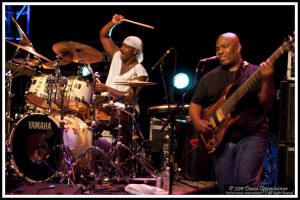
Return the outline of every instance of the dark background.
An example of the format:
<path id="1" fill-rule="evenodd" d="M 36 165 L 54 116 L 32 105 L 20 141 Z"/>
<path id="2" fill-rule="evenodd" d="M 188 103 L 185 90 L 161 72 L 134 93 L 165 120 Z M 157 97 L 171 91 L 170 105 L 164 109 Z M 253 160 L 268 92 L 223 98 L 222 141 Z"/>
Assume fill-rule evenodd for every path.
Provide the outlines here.
<path id="1" fill-rule="evenodd" d="M 51 60 L 56 59 L 52 47 L 56 42 L 65 41 L 74 41 L 92 46 L 103 53 L 103 49 L 99 41 L 99 30 L 109 21 L 115 13 L 122 14 L 125 18 L 154 26 L 155 30 L 125 22 L 119 25 L 114 29 L 112 38 L 119 45 L 127 35 L 138 35 L 144 42 L 144 59 L 143 63 L 149 74 L 149 81 L 158 83 L 154 86 L 144 87 L 140 96 L 141 116 L 141 129 L 146 138 L 149 136 L 149 125 L 150 117 L 147 113 L 148 108 L 166 103 L 161 71 L 157 68 L 152 72 L 151 68 L 156 62 L 169 48 L 173 47 L 177 50 L 172 52 L 164 59 L 163 74 L 168 92 L 170 92 L 173 72 L 185 72 L 189 74 L 192 84 L 196 75 L 195 71 L 198 66 L 198 60 L 215 55 L 215 42 L 218 36 L 225 32 L 234 32 L 239 36 L 242 44 L 242 54 L 244 59 L 251 63 L 258 64 L 268 58 L 283 42 L 286 37 L 295 31 L 295 5 L 201 5 L 137 5 L 133 6 L 123 5 L 30 5 L 30 33 L 27 35 L 36 51 Z M 15 95 L 12 100 L 12 114 L 19 112 L 26 88 L 26 84 L 30 81 L 30 77 L 20 76 L 13 79 L 13 86 L 12 91 Z M 287 55 L 282 55 L 275 64 L 275 79 L 276 89 L 279 89 L 281 80 L 285 79 L 287 67 Z M 271 130 L 276 132 L 278 128 L 279 110 L 278 98 L 274 103 L 270 115 Z M 100 80 L 105 81 L 110 62 L 103 61 L 91 65 L 95 71 L 99 71 L 102 75 Z M 61 67 L 62 75 L 76 74 L 78 67 L 73 64 Z M 5 57 L 6 61 L 12 57 L 15 46 L 5 43 Z M 174 103 L 180 102 L 184 91 L 174 89 Z M 183 103 L 189 104 L 193 89 L 192 85 Z M 25 21 L 21 16 L 18 21 L 20 26 L 25 30 Z M 211 63 L 207 66 L 210 70 L 218 64 Z M 22 6 L 14 6 L 17 10 Z"/>

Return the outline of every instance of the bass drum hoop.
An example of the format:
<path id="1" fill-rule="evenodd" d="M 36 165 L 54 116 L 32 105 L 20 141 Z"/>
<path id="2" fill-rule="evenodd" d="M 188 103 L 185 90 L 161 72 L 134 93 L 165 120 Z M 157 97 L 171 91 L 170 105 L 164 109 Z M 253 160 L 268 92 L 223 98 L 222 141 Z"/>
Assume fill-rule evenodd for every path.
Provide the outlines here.
<path id="1" fill-rule="evenodd" d="M 48 181 L 52 179 L 58 169 L 59 157 L 59 151 L 56 151 L 57 144 L 61 144 L 59 134 L 59 124 L 53 116 L 49 116 L 41 113 L 37 113 L 33 114 L 29 114 L 20 119 L 14 126 L 12 130 L 10 135 L 9 142 L 11 153 L 11 157 L 10 159 L 11 163 L 16 170 L 16 173 L 21 177 L 23 177 L 30 182 L 36 183 L 39 182 L 44 182 Z M 48 142 L 46 145 L 50 146 L 50 149 L 48 146 L 48 154 L 44 163 L 41 159 L 41 163 L 36 163 L 40 161 L 33 161 L 25 152 L 26 148 L 26 142 L 31 143 L 27 140 L 26 134 L 34 133 L 29 131 L 25 129 L 26 124 L 25 121 L 31 118 L 34 120 L 38 120 L 43 118 L 48 120 L 48 125 L 52 124 L 51 125 L 51 131 L 53 135 L 52 136 L 44 130 L 38 130 L 45 135 L 48 135 Z M 21 157 L 18 153 L 18 148 L 22 150 L 22 147 L 25 147 L 24 152 L 21 152 Z M 18 137 L 17 133 L 21 131 L 22 135 Z M 15 141 L 20 137 L 24 139 L 20 141 Z M 28 166 L 22 166 L 22 164 L 28 164 Z M 24 170 L 24 167 L 29 169 L 28 171 Z"/>

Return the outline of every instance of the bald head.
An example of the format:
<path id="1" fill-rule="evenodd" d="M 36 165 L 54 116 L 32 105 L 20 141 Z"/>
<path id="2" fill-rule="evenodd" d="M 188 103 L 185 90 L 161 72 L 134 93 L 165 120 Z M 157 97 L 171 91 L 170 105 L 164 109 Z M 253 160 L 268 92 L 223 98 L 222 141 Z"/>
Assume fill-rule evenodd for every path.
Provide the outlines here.
<path id="1" fill-rule="evenodd" d="M 229 32 L 221 34 L 218 38 L 219 41 L 220 39 L 230 41 L 232 43 L 239 44 L 240 42 L 240 41 L 237 35 L 231 32 Z"/>

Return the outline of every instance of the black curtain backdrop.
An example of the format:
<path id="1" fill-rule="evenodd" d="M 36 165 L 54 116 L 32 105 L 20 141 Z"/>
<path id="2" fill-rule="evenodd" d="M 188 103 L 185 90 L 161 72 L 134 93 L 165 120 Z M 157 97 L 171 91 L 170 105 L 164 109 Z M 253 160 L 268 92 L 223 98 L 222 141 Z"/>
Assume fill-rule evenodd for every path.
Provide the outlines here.
<path id="1" fill-rule="evenodd" d="M 225 32 L 234 32 L 239 36 L 242 44 L 242 54 L 244 59 L 251 63 L 258 64 L 268 58 L 283 42 L 286 37 L 294 32 L 296 16 L 295 5 L 220 5 L 216 4 L 208 5 L 197 4 L 193 5 L 105 5 L 98 4 L 92 5 L 60 5 L 30 5 L 30 32 L 28 37 L 36 51 L 51 60 L 55 60 L 55 54 L 51 48 L 56 42 L 65 41 L 74 41 L 89 45 L 103 52 L 103 48 L 99 40 L 99 31 L 112 17 L 116 13 L 121 14 L 127 19 L 155 26 L 154 30 L 126 22 L 119 25 L 113 31 L 112 38 L 119 45 L 127 35 L 138 35 L 144 42 L 144 59 L 143 63 L 149 74 L 149 81 L 158 83 L 154 86 L 144 87 L 140 96 L 141 115 L 140 119 L 141 123 L 140 127 L 145 138 L 149 137 L 149 121 L 150 117 L 147 113 L 149 107 L 165 104 L 163 85 L 160 69 L 150 70 L 156 62 L 169 48 L 173 47 L 177 50 L 172 52 L 164 59 L 163 74 L 169 92 L 174 71 L 188 73 L 192 82 L 195 76 L 195 71 L 200 59 L 215 55 L 215 42 L 218 36 Z M 15 95 L 12 99 L 12 115 L 19 112 L 21 108 L 27 83 L 30 81 L 30 77 L 20 76 L 13 79 L 13 86 L 12 91 Z M 275 65 L 275 79 L 276 88 L 279 89 L 281 80 L 285 79 L 287 67 L 287 54 L 278 59 Z M 94 70 L 101 72 L 101 81 L 105 81 L 109 66 L 109 62 L 100 62 L 91 65 Z M 78 66 L 70 64 L 61 68 L 63 75 L 76 75 Z M 271 128 L 276 129 L 278 124 L 277 103 L 271 112 L 276 114 L 271 116 Z M 5 50 L 5 62 L 12 58 L 15 47 L 6 43 Z M 184 91 L 174 89 L 174 103 L 180 102 Z M 193 86 L 184 100 L 184 104 L 189 104 L 193 91 Z M 19 21 L 20 26 L 25 29 L 25 21 L 20 17 Z M 209 70 L 215 68 L 216 62 L 207 66 Z M 22 6 L 13 6 L 17 11 Z"/>

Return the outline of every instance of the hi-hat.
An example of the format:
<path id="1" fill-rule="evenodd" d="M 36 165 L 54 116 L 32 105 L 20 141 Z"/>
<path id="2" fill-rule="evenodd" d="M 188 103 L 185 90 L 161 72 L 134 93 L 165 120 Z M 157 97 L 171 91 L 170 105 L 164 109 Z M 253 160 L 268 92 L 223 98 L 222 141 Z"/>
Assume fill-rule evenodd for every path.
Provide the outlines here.
<path id="1" fill-rule="evenodd" d="M 72 41 L 64 41 L 56 43 L 55 43 L 52 48 L 55 53 L 60 56 L 66 59 L 66 60 L 70 60 L 70 58 L 73 62 L 82 63 L 86 63 L 90 64 L 95 63 L 102 61 L 104 57 L 101 52 L 94 48 L 87 45 Z"/>
<path id="2" fill-rule="evenodd" d="M 47 63 L 51 63 L 52 62 L 42 63 L 37 59 L 32 59 L 28 60 L 20 58 L 15 58 L 13 59 L 12 60 L 12 61 L 19 64 L 26 65 L 30 67 L 41 67 L 45 69 L 54 69 L 54 70 L 58 68 Z"/>
<path id="3" fill-rule="evenodd" d="M 130 80 L 126 81 L 118 81 L 114 82 L 114 84 L 118 85 L 133 86 L 131 87 L 147 86 L 154 85 L 157 83 L 143 81 L 135 80 Z"/>
<path id="4" fill-rule="evenodd" d="M 5 66 L 6 70 L 10 70 L 14 72 L 16 74 L 26 75 L 25 76 L 31 77 L 38 74 L 41 74 L 32 68 L 28 66 L 24 65 L 22 65 L 10 62 L 6 62 Z"/>
<path id="5" fill-rule="evenodd" d="M 36 52 L 33 47 L 29 46 L 22 46 L 10 41 L 5 41 L 21 49 L 26 51 L 47 61 L 52 61 L 42 55 Z"/>

